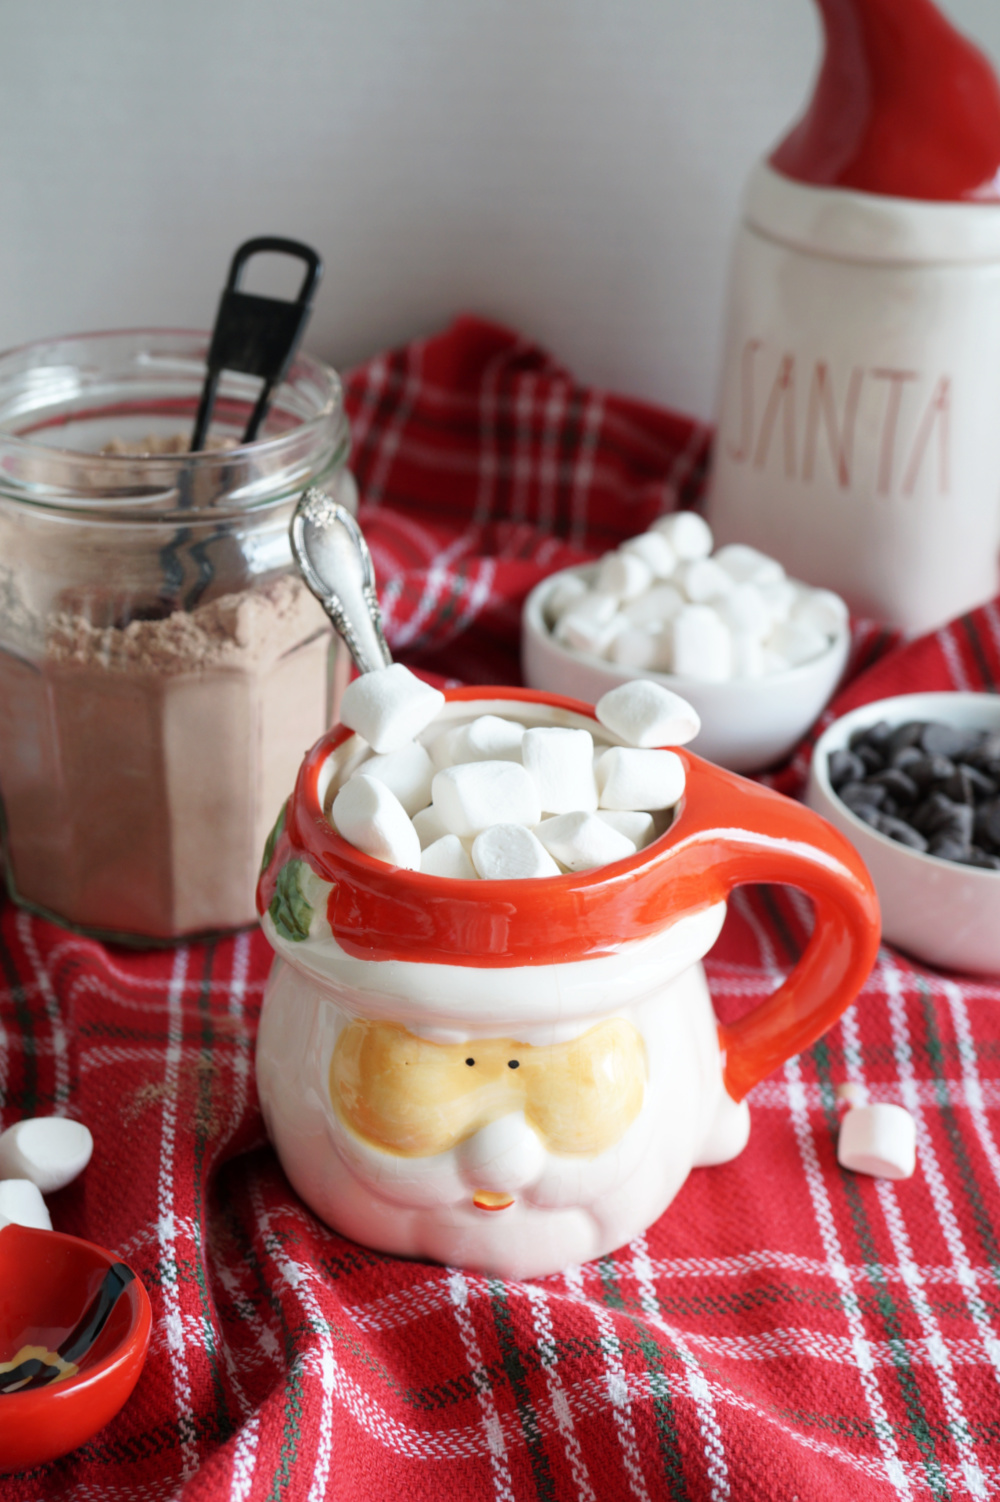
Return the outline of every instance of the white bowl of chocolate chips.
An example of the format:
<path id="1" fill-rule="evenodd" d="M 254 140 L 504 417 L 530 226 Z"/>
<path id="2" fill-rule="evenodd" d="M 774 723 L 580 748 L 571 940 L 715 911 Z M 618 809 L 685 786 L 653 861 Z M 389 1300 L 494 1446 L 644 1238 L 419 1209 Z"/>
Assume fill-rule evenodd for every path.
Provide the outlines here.
<path id="1" fill-rule="evenodd" d="M 896 696 L 864 705 L 835 721 L 816 742 L 806 800 L 851 840 L 868 866 L 880 899 L 885 939 L 925 963 L 967 972 L 1000 974 L 1000 695 L 942 692 Z"/>

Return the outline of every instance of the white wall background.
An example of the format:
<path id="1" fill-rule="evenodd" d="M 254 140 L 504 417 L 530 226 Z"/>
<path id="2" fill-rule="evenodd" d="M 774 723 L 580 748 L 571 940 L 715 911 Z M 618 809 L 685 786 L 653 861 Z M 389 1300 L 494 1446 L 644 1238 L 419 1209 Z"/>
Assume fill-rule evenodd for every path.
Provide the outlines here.
<path id="1" fill-rule="evenodd" d="M 342 367 L 386 345 L 436 329 L 458 310 L 478 309 L 546 342 L 582 378 L 706 415 L 711 412 L 728 242 L 745 173 L 801 109 L 816 64 L 819 30 L 811 0 L 112 0 L 2 0 L 0 21 L 0 347 L 49 334 L 142 323 L 209 327 L 234 245 L 253 233 L 284 233 L 316 244 L 327 271 L 306 343 Z M 1000 63 L 999 0 L 944 0 L 946 11 Z"/>

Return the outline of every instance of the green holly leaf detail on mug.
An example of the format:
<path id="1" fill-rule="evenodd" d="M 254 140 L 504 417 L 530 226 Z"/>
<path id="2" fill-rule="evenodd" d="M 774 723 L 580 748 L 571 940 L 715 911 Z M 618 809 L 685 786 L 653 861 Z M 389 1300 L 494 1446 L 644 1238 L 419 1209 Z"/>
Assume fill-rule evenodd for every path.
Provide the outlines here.
<path id="1" fill-rule="evenodd" d="M 261 866 L 261 875 L 266 871 L 273 857 L 276 847 L 284 828 L 288 803 L 287 799 L 282 806 L 276 821 L 267 838 L 265 844 Z"/>
<path id="2" fill-rule="evenodd" d="M 303 893 L 299 879 L 306 869 L 304 861 L 292 860 L 286 864 L 278 875 L 275 892 L 269 907 L 269 912 L 276 929 L 283 938 L 293 942 L 301 942 L 308 938 L 314 910 Z"/>

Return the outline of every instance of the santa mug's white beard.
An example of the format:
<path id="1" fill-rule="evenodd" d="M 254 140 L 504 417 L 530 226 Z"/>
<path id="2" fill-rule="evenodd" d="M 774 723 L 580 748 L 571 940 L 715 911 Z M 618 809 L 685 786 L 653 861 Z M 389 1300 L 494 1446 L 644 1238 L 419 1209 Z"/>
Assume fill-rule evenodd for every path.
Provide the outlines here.
<path id="1" fill-rule="evenodd" d="M 732 1158 L 745 1144 L 750 1117 L 725 1093 L 714 1016 L 700 963 L 608 1013 L 633 1023 L 643 1038 L 647 1070 L 640 1112 L 612 1146 L 592 1157 L 553 1153 L 520 1111 L 499 1116 L 443 1152 L 414 1157 L 381 1150 L 347 1126 L 330 1098 L 330 1066 L 338 1036 L 352 1019 L 337 1007 L 328 987 L 279 962 L 268 988 L 258 1041 L 258 1083 L 268 1130 L 291 1181 L 306 1202 L 335 1229 L 371 1247 L 396 1254 L 437 1260 L 508 1278 L 539 1276 L 608 1252 L 643 1231 L 669 1204 L 692 1166 Z M 485 1195 L 505 1201 L 495 1208 L 475 1203 Z M 532 1029 L 520 1025 L 517 1035 L 530 1046 Z M 580 1023 L 579 1032 L 594 1024 L 593 1016 Z"/>

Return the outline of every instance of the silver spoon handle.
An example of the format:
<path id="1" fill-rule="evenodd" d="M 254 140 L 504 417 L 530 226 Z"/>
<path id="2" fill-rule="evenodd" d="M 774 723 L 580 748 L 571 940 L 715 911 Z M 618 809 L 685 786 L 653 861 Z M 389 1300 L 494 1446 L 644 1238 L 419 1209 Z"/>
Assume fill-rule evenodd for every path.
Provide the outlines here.
<path id="1" fill-rule="evenodd" d="M 361 530 L 351 513 L 318 488 L 311 487 L 302 494 L 292 518 L 290 533 L 292 550 L 305 583 L 319 601 L 346 644 L 361 674 L 391 665 L 392 658 L 384 636 L 375 585 L 375 574 L 371 555 Z"/>

